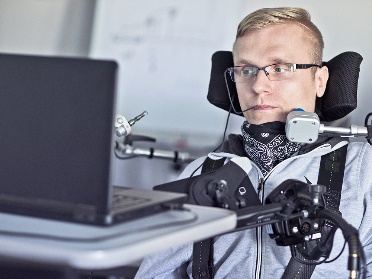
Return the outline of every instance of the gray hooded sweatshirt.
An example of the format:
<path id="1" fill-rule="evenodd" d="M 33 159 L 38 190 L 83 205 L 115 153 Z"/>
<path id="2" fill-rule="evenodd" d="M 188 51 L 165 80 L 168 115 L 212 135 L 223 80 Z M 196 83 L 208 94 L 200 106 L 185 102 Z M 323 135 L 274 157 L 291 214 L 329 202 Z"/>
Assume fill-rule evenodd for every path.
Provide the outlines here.
<path id="1" fill-rule="evenodd" d="M 360 142 L 351 142 L 332 139 L 330 140 L 322 140 L 310 145 L 304 145 L 297 154 L 276 165 L 265 177 L 255 163 L 251 162 L 249 177 L 256 190 L 262 185 L 259 195 L 262 200 L 281 183 L 288 179 L 295 179 L 306 182 L 306 178 L 315 185 L 317 181 L 321 156 L 348 144 L 348 148 L 342 192 L 339 210 L 345 220 L 359 231 L 359 237 L 365 252 L 367 267 L 367 278 L 372 278 L 372 148 L 369 144 Z M 214 263 L 214 278 L 229 278 L 234 279 L 247 278 L 264 279 L 281 278 L 291 257 L 290 247 L 277 246 L 274 240 L 270 238 L 265 226 L 260 228 L 237 231 L 214 237 L 213 253 Z M 156 278 L 192 278 L 192 263 L 193 243 L 184 245 L 166 250 L 147 257 L 143 261 L 135 279 Z M 315 279 L 334 278 L 349 278 L 349 273 L 347 267 L 348 251 L 347 244 L 345 249 L 338 259 L 330 263 L 324 263 L 316 267 L 311 278 Z M 246 156 L 243 149 L 242 137 L 238 135 L 230 135 L 228 140 L 224 145 L 223 152 L 209 154 L 208 157 L 217 159 L 223 157 L 231 158 L 235 156 Z M 337 230 L 335 235 L 333 247 L 329 260 L 337 257 L 342 250 L 345 241 L 341 231 Z M 187 166 L 180 178 L 187 178 L 205 160 L 203 156 Z"/>

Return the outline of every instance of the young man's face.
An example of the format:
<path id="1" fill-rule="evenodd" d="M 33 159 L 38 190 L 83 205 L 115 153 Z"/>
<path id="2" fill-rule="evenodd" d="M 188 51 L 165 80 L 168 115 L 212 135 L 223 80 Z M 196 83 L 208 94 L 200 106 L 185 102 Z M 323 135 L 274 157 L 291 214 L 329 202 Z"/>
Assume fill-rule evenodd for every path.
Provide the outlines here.
<path id="1" fill-rule="evenodd" d="M 257 77 L 251 83 L 236 83 L 240 105 L 242 110 L 255 106 L 255 108 L 245 112 L 244 115 L 247 121 L 252 124 L 260 124 L 275 121 L 280 121 L 285 122 L 288 113 L 296 108 L 301 108 L 306 111 L 314 112 L 316 96 L 320 97 L 323 95 L 328 77 L 328 70 L 326 67 L 316 68 L 315 78 L 312 68 L 306 69 L 297 69 L 290 79 L 275 81 L 270 81 L 262 70 L 258 71 Z M 260 30 L 251 32 L 240 38 L 236 41 L 234 49 L 234 66 L 245 65 L 260 67 L 278 63 L 315 64 L 310 55 L 310 45 L 303 27 L 294 23 L 287 23 L 269 26 Z"/>

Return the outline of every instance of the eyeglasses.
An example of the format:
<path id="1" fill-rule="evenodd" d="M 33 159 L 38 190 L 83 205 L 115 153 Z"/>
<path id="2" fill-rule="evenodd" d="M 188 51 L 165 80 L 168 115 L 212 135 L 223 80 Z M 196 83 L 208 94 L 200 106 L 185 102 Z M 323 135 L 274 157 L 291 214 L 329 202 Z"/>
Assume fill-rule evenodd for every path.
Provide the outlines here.
<path id="1" fill-rule="evenodd" d="M 232 81 L 239 83 L 250 83 L 254 81 L 259 71 L 262 69 L 270 81 L 277 81 L 284 80 L 292 78 L 294 72 L 298 69 L 308 69 L 312 67 L 322 67 L 316 64 L 303 64 L 283 63 L 278 64 L 274 64 L 259 68 L 260 67 L 248 66 L 247 65 L 231 67 L 227 69 L 231 77 Z"/>

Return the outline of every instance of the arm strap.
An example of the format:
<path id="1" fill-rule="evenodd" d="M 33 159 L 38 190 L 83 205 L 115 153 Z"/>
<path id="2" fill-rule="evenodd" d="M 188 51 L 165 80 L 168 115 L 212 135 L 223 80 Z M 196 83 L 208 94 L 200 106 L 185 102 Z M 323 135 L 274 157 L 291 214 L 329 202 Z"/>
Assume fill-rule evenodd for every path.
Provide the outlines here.
<path id="1" fill-rule="evenodd" d="M 193 278 L 198 279 L 209 279 L 213 278 L 213 238 L 210 238 L 194 243 L 193 248 L 193 257 L 192 272 Z M 223 166 L 226 158 L 222 158 L 217 160 L 214 160 L 208 157 L 207 157 L 204 162 L 201 173 L 204 173 L 216 170 Z"/>

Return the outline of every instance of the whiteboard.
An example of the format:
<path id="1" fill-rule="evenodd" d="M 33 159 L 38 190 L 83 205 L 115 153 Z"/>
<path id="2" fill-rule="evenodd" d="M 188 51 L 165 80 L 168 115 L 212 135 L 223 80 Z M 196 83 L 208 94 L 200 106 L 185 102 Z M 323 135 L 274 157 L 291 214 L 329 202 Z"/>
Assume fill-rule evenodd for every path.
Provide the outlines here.
<path id="1" fill-rule="evenodd" d="M 242 1 L 202 0 L 177 1 L 173 0 L 138 0 L 134 1 L 104 0 L 97 3 L 90 57 L 116 60 L 119 64 L 119 74 L 117 112 L 129 119 L 147 109 L 149 114 L 133 127 L 133 132 L 154 136 L 158 139 L 167 141 L 181 138 L 195 144 L 210 145 L 221 140 L 226 119 L 228 113 L 209 104 L 206 98 L 208 89 L 212 54 L 219 50 L 231 50 L 234 39 Z"/>

